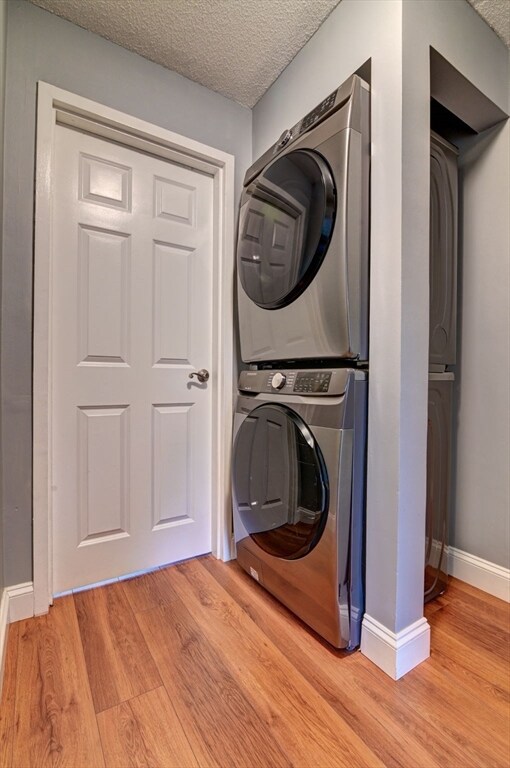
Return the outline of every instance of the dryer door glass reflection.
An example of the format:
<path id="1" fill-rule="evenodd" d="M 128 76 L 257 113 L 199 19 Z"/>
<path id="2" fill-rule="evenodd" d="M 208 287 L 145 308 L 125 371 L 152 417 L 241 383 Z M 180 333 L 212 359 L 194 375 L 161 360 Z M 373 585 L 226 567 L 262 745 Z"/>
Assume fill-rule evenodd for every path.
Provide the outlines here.
<path id="1" fill-rule="evenodd" d="M 235 502 L 243 524 L 254 541 L 269 554 L 288 559 L 297 559 L 309 553 L 320 539 L 327 519 L 328 499 L 327 473 L 320 449 L 309 429 L 299 416 L 288 408 L 271 404 L 256 407 L 240 426 L 235 443 L 233 475 Z"/>
<path id="2" fill-rule="evenodd" d="M 276 159 L 244 190 L 241 202 L 238 241 L 238 266 L 241 283 L 248 296 L 259 306 L 266 309 L 278 309 L 294 301 L 307 287 L 317 272 L 325 255 L 332 235 L 336 204 L 336 196 L 333 178 L 327 162 L 317 153 L 307 150 L 296 150 Z"/>

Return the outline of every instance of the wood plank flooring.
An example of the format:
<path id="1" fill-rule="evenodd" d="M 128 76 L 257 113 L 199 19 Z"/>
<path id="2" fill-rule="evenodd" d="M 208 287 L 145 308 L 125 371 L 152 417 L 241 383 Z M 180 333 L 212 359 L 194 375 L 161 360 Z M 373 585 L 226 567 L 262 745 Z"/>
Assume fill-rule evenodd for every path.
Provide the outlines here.
<path id="1" fill-rule="evenodd" d="M 507 604 L 452 578 L 448 593 L 427 606 L 426 613 L 432 628 L 432 657 L 396 683 L 359 653 L 335 652 L 233 563 L 225 564 L 206 556 L 139 577 L 57 599 L 48 615 L 10 625 L 0 715 L 0 768 L 128 768 L 135 765 L 156 768 L 268 768 L 289 766 L 307 768 L 510 768 L 510 609 Z"/>

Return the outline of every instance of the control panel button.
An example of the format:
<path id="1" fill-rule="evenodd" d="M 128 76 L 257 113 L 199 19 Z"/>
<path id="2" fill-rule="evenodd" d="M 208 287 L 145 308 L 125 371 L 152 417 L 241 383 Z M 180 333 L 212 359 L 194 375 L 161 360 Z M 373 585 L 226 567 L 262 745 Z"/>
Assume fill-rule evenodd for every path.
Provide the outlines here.
<path id="1" fill-rule="evenodd" d="M 332 375 L 330 371 L 313 371 L 300 373 L 297 376 L 293 391 L 305 394 L 311 394 L 328 393 L 330 381 Z"/>
<path id="2" fill-rule="evenodd" d="M 300 126 L 300 133 L 301 133 L 309 128 L 334 106 L 337 91 L 334 91 L 302 119 Z"/>
<path id="3" fill-rule="evenodd" d="M 286 380 L 286 376 L 280 372 L 276 372 L 273 376 L 271 380 L 271 384 L 272 388 L 278 390 L 284 387 Z"/>

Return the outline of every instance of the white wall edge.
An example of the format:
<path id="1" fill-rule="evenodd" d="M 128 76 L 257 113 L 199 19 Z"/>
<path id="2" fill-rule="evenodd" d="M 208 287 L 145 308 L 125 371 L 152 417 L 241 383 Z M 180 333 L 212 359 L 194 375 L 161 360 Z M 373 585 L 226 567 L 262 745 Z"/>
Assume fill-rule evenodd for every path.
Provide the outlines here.
<path id="1" fill-rule="evenodd" d="M 361 652 L 393 679 L 397 680 L 430 656 L 430 626 L 425 618 L 421 618 L 398 633 L 394 633 L 366 613 L 362 625 Z"/>
<path id="2" fill-rule="evenodd" d="M 34 591 L 33 582 L 27 582 L 5 588 L 8 598 L 8 619 L 9 623 L 33 617 L 35 615 L 34 604 Z"/>
<path id="3" fill-rule="evenodd" d="M 0 601 L 0 695 L 2 691 L 4 672 L 8 633 L 9 615 L 9 597 L 6 589 L 4 589 Z"/>
<path id="4" fill-rule="evenodd" d="M 448 572 L 452 576 L 505 601 L 510 603 L 510 569 L 495 564 L 476 556 L 450 546 L 448 556 Z"/>

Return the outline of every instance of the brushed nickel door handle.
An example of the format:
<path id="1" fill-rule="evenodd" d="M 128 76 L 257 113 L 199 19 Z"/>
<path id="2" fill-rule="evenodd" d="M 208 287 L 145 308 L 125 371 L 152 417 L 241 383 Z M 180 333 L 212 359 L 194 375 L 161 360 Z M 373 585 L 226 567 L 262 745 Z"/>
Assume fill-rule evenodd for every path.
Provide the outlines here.
<path id="1" fill-rule="evenodd" d="M 192 379 L 195 375 L 196 376 L 199 382 L 203 383 L 207 382 L 210 376 L 209 372 L 205 369 L 200 369 L 199 371 L 190 373 L 188 378 Z"/>

